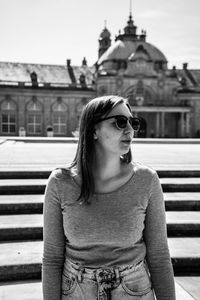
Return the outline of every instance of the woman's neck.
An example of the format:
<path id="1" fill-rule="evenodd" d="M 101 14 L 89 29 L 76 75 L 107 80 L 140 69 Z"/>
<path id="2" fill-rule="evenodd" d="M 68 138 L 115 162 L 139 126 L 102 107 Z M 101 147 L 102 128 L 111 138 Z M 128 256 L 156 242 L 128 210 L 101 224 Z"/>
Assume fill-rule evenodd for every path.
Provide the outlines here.
<path id="1" fill-rule="evenodd" d="M 94 162 L 93 167 L 93 172 L 94 178 L 101 180 L 106 180 L 116 176 L 120 175 L 120 174 L 122 170 L 122 163 L 120 157 L 112 156 L 99 156 L 97 155 Z"/>

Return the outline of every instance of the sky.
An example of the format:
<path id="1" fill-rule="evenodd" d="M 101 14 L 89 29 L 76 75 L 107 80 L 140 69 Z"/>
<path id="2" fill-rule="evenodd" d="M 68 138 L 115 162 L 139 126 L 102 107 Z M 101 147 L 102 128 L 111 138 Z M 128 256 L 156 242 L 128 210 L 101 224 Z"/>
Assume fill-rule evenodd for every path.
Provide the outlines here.
<path id="1" fill-rule="evenodd" d="M 130 11 L 133 17 L 134 23 L 138 28 L 138 35 L 142 29 L 147 31 L 147 42 L 152 44 L 162 51 L 168 60 L 168 67 L 170 68 L 175 65 L 178 68 L 182 68 L 183 63 L 188 62 L 188 69 L 200 69 L 200 0 L 107 0 L 0 0 L 0 35 L 1 39 L 0 48 L 0 61 L 65 65 L 67 59 L 71 59 L 71 65 L 81 65 L 84 56 L 89 66 L 93 65 L 98 59 L 98 42 L 99 36 L 106 24 L 107 29 L 111 32 L 112 43 L 114 43 L 115 35 L 126 26 Z"/>

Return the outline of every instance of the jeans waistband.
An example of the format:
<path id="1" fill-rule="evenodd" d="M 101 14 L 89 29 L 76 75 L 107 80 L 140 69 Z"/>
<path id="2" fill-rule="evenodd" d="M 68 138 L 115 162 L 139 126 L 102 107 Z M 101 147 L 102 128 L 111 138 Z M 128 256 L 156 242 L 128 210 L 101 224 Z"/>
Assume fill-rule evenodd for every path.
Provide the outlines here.
<path id="1" fill-rule="evenodd" d="M 64 269 L 72 274 L 77 277 L 78 281 L 82 282 L 83 278 L 87 278 L 93 280 L 97 280 L 98 282 L 99 274 L 114 274 L 117 279 L 121 278 L 127 275 L 131 272 L 131 273 L 138 270 L 139 269 L 143 266 L 145 265 L 145 261 L 141 261 L 133 265 L 123 266 L 118 266 L 120 267 L 115 266 L 111 267 L 104 266 L 96 268 L 91 268 L 83 267 L 76 263 L 69 261 L 71 260 L 66 259 L 64 266 Z"/>

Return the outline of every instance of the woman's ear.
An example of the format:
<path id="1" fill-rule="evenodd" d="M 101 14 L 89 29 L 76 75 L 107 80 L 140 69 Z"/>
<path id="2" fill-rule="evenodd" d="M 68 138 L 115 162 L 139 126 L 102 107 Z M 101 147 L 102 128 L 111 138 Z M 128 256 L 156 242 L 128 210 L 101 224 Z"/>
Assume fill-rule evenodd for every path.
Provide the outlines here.
<path id="1" fill-rule="evenodd" d="M 98 139 L 98 134 L 97 136 L 98 128 L 95 126 L 94 128 L 93 139 L 96 140 Z"/>
<path id="2" fill-rule="evenodd" d="M 97 135 L 95 131 L 93 135 L 94 140 L 97 140 Z"/>

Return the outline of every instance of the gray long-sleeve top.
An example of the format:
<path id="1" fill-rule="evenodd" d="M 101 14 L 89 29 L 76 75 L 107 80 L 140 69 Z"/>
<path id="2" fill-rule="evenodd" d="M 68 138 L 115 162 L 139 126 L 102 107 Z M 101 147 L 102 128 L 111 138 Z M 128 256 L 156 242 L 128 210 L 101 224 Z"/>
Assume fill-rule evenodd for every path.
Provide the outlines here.
<path id="1" fill-rule="evenodd" d="M 44 214 L 44 242 L 43 265 L 42 273 L 43 279 L 43 292 L 44 300 L 58 300 L 61 296 L 61 281 L 63 265 L 66 257 L 72 261 L 80 264 L 85 267 L 120 266 L 136 264 L 145 258 L 148 264 L 155 293 L 158 300 L 175 300 L 173 271 L 167 243 L 166 225 L 163 195 L 159 179 L 156 172 L 150 168 L 137 163 L 134 164 L 135 172 L 128 182 L 115 191 L 107 193 L 94 193 L 91 204 L 80 204 L 76 201 L 80 192 L 80 188 L 68 171 L 64 169 L 58 169 L 53 171 L 49 178 L 45 193 Z"/>

